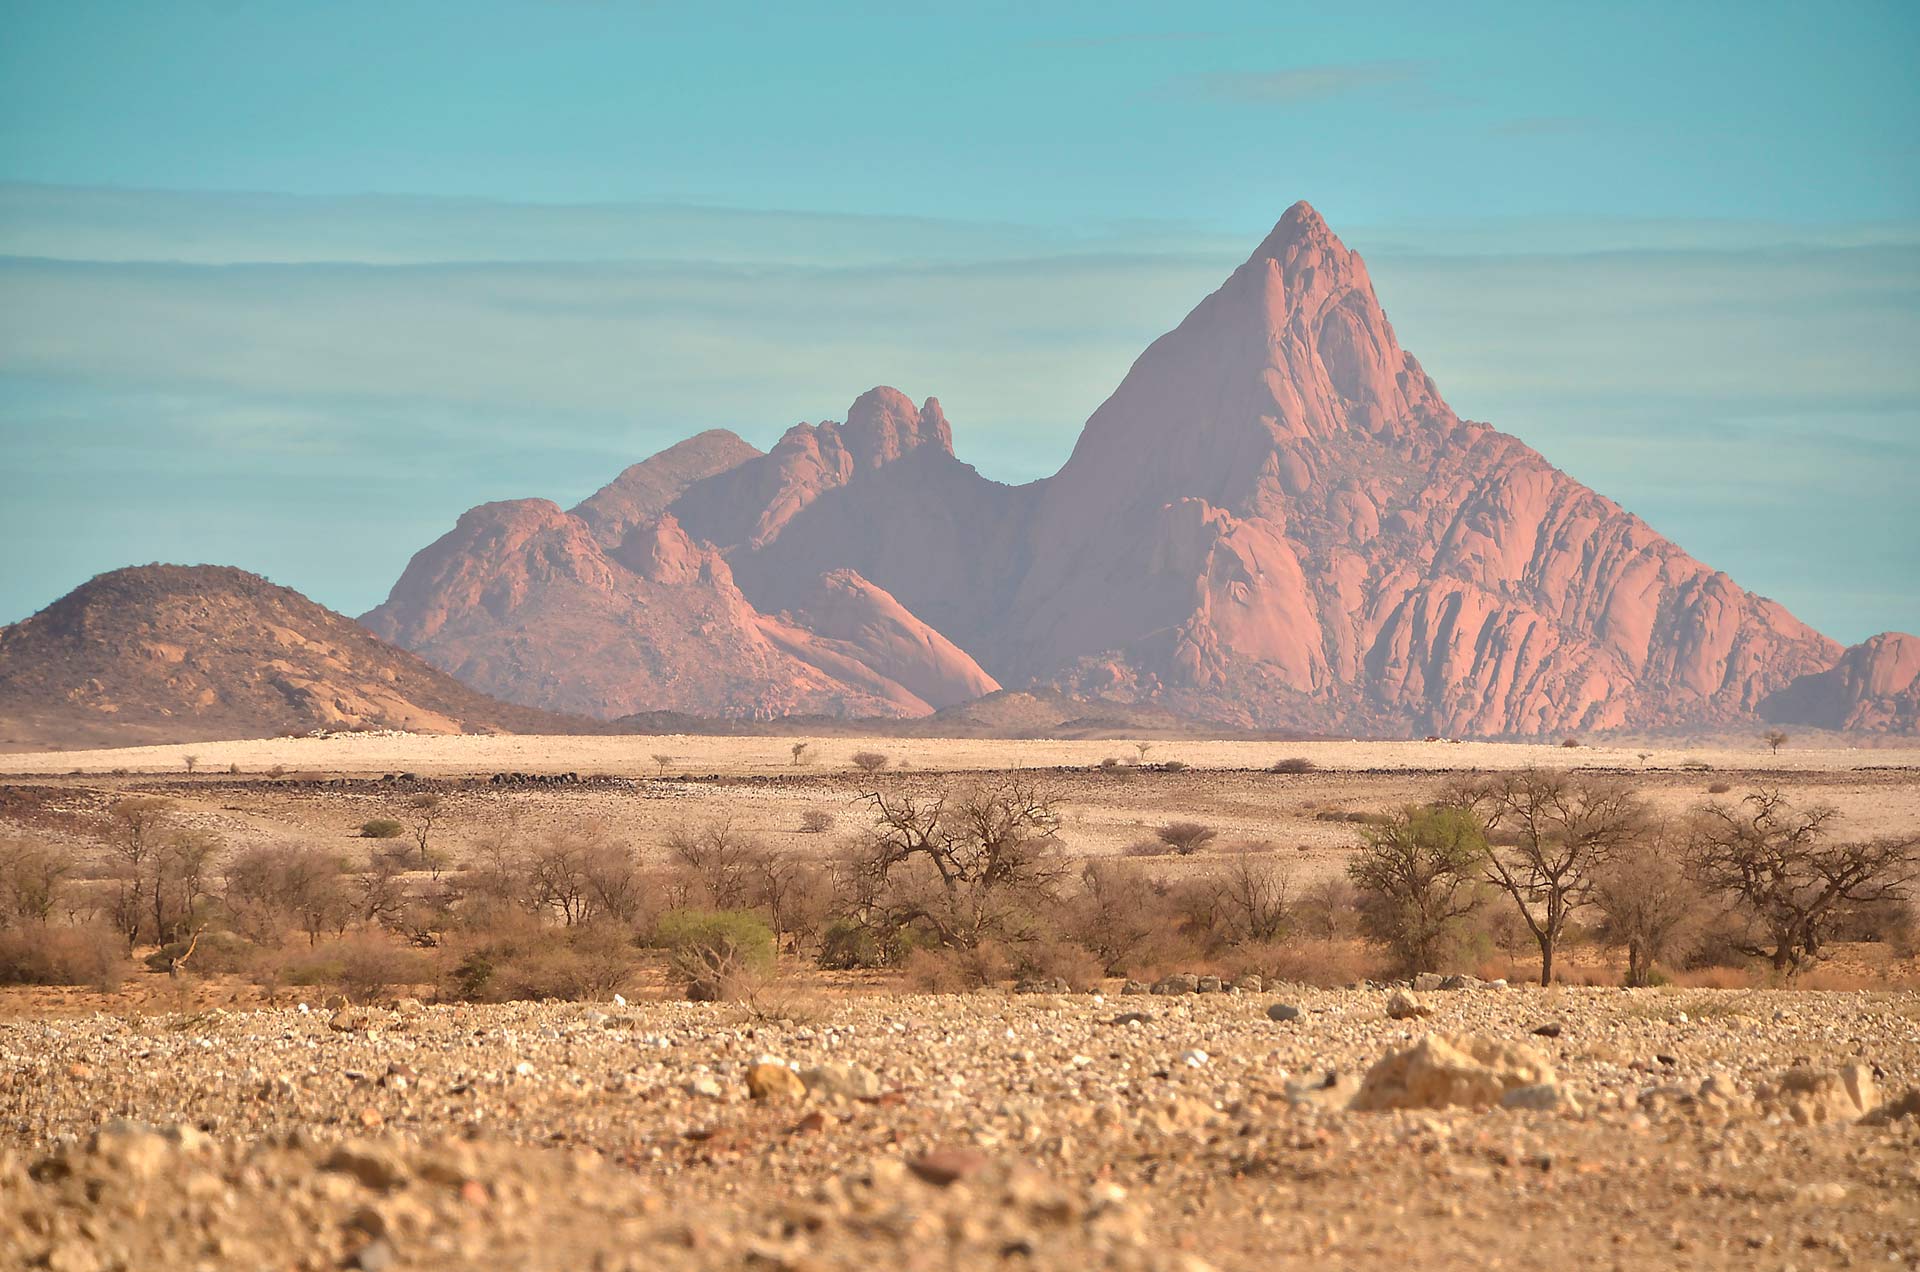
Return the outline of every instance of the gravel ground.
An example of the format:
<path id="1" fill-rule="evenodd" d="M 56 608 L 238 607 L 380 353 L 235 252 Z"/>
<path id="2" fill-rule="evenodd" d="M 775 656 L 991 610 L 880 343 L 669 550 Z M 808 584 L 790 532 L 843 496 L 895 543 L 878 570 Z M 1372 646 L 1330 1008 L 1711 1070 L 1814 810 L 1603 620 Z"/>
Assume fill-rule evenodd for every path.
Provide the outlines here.
<path id="1" fill-rule="evenodd" d="M 1920 994 L 1491 989 L 1423 993 L 1424 1018 L 1390 1019 L 1387 991 L 1286 989 L 1270 992 L 1159 996 L 851 996 L 791 1004 L 773 1021 L 738 1006 L 678 1004 L 336 1007 L 0 1022 L 0 1265 L 59 1269 L 326 1268 L 1047 1268 L 1496 1267 L 1920 1267 L 1920 1122 L 1899 1099 L 1920 1081 Z M 1521 1107 L 1348 1108 L 1370 1066 L 1433 1032 L 1489 1058 L 1395 1087 L 1384 1069 L 1361 1090 L 1362 1105 L 1407 1097 L 1472 1098 L 1476 1081 Z M 1296 1020 L 1269 1018 L 1277 1002 L 1299 1008 Z M 1429 1042 L 1415 1057 L 1456 1054 Z"/>

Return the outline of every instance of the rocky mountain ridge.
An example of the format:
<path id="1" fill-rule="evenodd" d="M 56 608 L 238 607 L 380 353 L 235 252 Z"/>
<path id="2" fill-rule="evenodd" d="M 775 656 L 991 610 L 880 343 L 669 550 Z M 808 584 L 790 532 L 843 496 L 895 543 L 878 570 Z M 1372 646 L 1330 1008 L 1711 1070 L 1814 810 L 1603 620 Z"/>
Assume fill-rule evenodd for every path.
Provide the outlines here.
<path id="1" fill-rule="evenodd" d="M 1504 432 L 1457 416 L 1387 322 L 1363 263 L 1304 202 L 1290 209 L 1241 268 L 1139 358 L 1053 477 L 1016 488 L 989 481 L 958 459 L 941 404 L 877 387 L 854 402 L 844 423 L 798 424 L 764 455 L 725 431 L 711 431 L 638 464 L 569 513 L 539 499 L 481 506 L 415 559 L 367 625 L 480 688 L 512 701 L 603 716 L 665 710 L 762 718 L 792 713 L 924 715 L 1004 685 L 1146 704 L 1239 727 L 1385 735 L 1538 736 L 1589 730 L 1736 727 L 1759 718 L 1857 721 L 1844 727 L 1912 729 L 1912 711 L 1879 703 L 1906 654 L 1844 651 L 1769 599 L 1748 593 Z"/>

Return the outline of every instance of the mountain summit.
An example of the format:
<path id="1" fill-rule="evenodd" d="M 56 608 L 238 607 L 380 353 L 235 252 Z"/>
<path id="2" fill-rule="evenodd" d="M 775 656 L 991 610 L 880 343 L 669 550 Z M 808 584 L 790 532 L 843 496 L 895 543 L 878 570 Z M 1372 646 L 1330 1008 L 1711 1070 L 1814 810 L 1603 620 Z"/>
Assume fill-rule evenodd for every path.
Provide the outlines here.
<path id="1" fill-rule="evenodd" d="M 486 691 L 531 705 L 612 715 L 649 708 L 754 716 L 801 710 L 922 714 L 1003 685 L 1102 695 L 1240 725 L 1373 734 L 1548 735 L 1577 730 L 1742 725 L 1796 680 L 1832 669 L 1843 651 L 1773 602 L 1746 592 L 1505 433 L 1458 418 L 1386 320 L 1365 266 L 1307 203 L 1296 203 L 1221 286 L 1146 350 L 1087 422 L 1068 461 L 1054 477 L 1016 488 L 988 481 L 956 457 L 944 412 L 884 386 L 860 396 L 843 422 L 795 426 L 764 456 L 727 433 L 710 433 L 638 465 L 570 514 L 540 500 L 477 509 L 415 559 L 368 625 Z"/>

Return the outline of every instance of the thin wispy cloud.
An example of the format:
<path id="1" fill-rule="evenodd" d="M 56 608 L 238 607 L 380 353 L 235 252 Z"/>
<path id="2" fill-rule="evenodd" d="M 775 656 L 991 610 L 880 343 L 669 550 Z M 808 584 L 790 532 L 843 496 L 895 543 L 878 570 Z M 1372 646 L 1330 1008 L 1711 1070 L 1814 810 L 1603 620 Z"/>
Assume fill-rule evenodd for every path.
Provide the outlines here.
<path id="1" fill-rule="evenodd" d="M 1504 120 L 1494 125 L 1492 131 L 1497 135 L 1514 137 L 1568 135 L 1584 132 L 1595 126 L 1595 121 L 1577 116 L 1532 116 Z"/>
<path id="2" fill-rule="evenodd" d="M 1118 47 L 1137 45 L 1179 44 L 1226 39 L 1229 33 L 1216 31 L 1169 31 L 1120 33 L 1037 39 L 1022 42 L 1021 47 L 1040 49 L 1061 49 Z"/>
<path id="3" fill-rule="evenodd" d="M 1209 72 L 1182 78 L 1182 84 L 1208 97 L 1244 103 L 1292 104 L 1358 93 L 1418 84 L 1426 72 L 1426 64 L 1415 61 L 1376 61 L 1298 66 L 1270 70 Z"/>

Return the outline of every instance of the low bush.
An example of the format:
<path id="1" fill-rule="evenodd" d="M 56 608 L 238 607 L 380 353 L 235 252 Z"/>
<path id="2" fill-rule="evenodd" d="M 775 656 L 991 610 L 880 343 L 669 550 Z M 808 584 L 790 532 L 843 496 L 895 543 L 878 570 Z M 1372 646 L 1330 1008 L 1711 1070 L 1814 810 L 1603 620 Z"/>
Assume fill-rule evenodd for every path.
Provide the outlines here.
<path id="1" fill-rule="evenodd" d="M 1707 793 L 1716 795 L 1729 793 L 1733 788 L 1732 783 L 1724 780 L 1717 780 L 1710 783 L 1707 788 Z"/>
<path id="2" fill-rule="evenodd" d="M 360 836 L 364 838 L 377 839 L 397 839 L 405 833 L 405 826 L 397 820 L 386 818 L 376 818 L 364 822 L 359 829 Z"/>
<path id="3" fill-rule="evenodd" d="M 449 995 L 470 1001 L 493 1002 L 548 999 L 570 1001 L 605 999 L 629 986 L 642 958 L 626 930 L 604 922 L 565 927 L 552 927 L 529 921 L 460 950 L 446 978 Z"/>
<path id="4" fill-rule="evenodd" d="M 917 991 L 927 993 L 958 993 L 974 991 L 1001 983 L 1013 974 L 1013 960 L 1005 948 L 995 941 L 985 941 L 969 949 L 916 949 L 909 954 L 905 963 L 905 973 L 909 985 Z"/>
<path id="5" fill-rule="evenodd" d="M 1271 766 L 1269 771 L 1278 774 L 1305 774 L 1315 771 L 1317 766 L 1310 760 L 1303 757 L 1290 757 L 1278 761 Z"/>
<path id="6" fill-rule="evenodd" d="M 1174 822 L 1161 827 L 1155 833 L 1160 842 L 1181 855 L 1190 855 L 1201 850 L 1217 837 L 1217 831 L 1200 823 L 1192 822 Z"/>
<path id="7" fill-rule="evenodd" d="M 104 991 L 119 987 L 129 967 L 124 937 L 105 925 L 70 926 L 50 924 L 29 924 L 0 929 L 0 985 L 87 985 Z"/>
<path id="8" fill-rule="evenodd" d="M 775 961 L 775 936 L 766 921 L 752 911 L 681 909 L 662 914 L 655 928 L 655 944 L 667 952 L 671 969 L 684 984 L 689 998 L 698 1001 L 721 1001 L 739 995 L 749 982 L 770 972 Z"/>
<path id="9" fill-rule="evenodd" d="M 1105 970 L 1097 957 L 1082 945 L 1066 939 L 1048 939 L 1025 944 L 1018 948 L 1012 959 L 1012 974 L 1017 980 L 1064 981 L 1074 992 L 1088 992 L 1099 986 Z"/>
<path id="10" fill-rule="evenodd" d="M 181 938 L 157 949 L 143 960 L 149 971 L 166 972 L 171 961 L 186 955 L 191 947 L 191 954 L 182 970 L 194 974 L 211 975 L 247 973 L 261 957 L 257 946 L 236 933 L 220 930 L 207 930 L 194 937 Z"/>
<path id="11" fill-rule="evenodd" d="M 1355 940 L 1313 939 L 1287 941 L 1276 946 L 1250 947 L 1234 957 L 1239 970 L 1257 971 L 1269 980 L 1325 987 L 1338 987 L 1378 977 L 1384 973 L 1383 961 L 1364 944 Z"/>
<path id="12" fill-rule="evenodd" d="M 802 814 L 800 827 L 803 833 L 822 834 L 832 830 L 837 822 L 833 814 L 823 809 L 808 809 Z"/>

